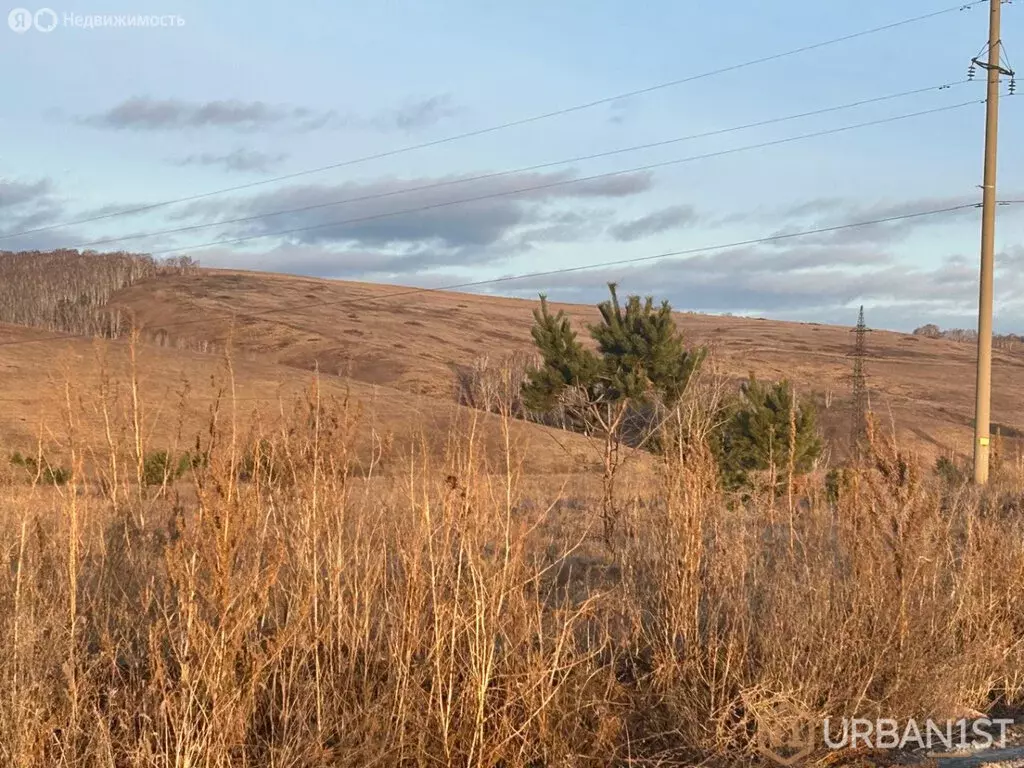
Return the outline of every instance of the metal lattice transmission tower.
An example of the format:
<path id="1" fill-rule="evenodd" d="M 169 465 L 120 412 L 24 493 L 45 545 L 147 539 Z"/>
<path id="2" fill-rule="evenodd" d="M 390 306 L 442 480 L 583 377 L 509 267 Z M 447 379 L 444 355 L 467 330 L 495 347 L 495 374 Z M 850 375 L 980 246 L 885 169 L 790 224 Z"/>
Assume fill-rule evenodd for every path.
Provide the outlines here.
<path id="1" fill-rule="evenodd" d="M 871 332 L 866 326 L 864 318 L 864 309 L 861 305 L 859 312 L 857 325 L 853 330 L 855 337 L 854 350 L 852 354 L 853 362 L 852 387 L 852 399 L 853 405 L 851 431 L 852 444 L 855 448 L 865 437 L 867 433 L 867 421 L 870 408 L 870 398 L 865 374 L 864 361 L 867 355 L 867 333 Z"/>

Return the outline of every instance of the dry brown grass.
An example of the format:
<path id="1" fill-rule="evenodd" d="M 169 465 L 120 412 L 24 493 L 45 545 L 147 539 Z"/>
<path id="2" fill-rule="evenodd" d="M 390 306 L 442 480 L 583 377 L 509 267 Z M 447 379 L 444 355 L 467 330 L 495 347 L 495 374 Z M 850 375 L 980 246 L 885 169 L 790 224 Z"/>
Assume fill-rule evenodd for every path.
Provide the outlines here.
<path id="1" fill-rule="evenodd" d="M 470 367 L 481 354 L 495 359 L 518 352 L 533 352 L 529 326 L 536 301 L 444 292 L 411 292 L 390 286 L 251 272 L 200 270 L 192 274 L 142 282 L 114 296 L 111 305 L 131 312 L 155 335 L 165 328 L 169 341 L 193 348 L 219 344 L 232 333 L 237 348 L 258 359 L 309 371 L 316 363 L 324 373 L 344 372 L 356 380 L 435 398 L 452 399 L 453 367 Z M 869 335 L 866 367 L 873 409 L 888 421 L 891 413 L 902 443 L 933 458 L 951 452 L 969 454 L 973 438 L 974 348 L 969 344 L 877 330 Z M 740 380 L 752 371 L 761 379 L 791 378 L 801 394 L 815 397 L 822 406 L 822 422 L 829 438 L 847 438 L 849 430 L 853 311 L 847 327 L 682 313 L 677 317 L 682 331 L 693 344 L 711 344 L 726 372 Z M 996 351 L 993 369 L 993 423 L 1001 425 L 1004 437 L 1024 435 L 1024 353 Z M 595 306 L 552 305 L 552 310 L 564 309 L 578 324 L 598 320 Z M 183 319 L 203 318 L 201 323 L 178 325 Z"/>
<path id="2" fill-rule="evenodd" d="M 137 319 L 152 347 L 142 362 L 143 377 L 162 382 L 179 380 L 181 371 L 197 386 L 230 339 L 236 362 L 239 396 L 274 404 L 279 393 L 301 389 L 302 376 L 317 367 L 326 378 L 344 376 L 360 400 L 377 402 L 375 410 L 397 433 L 404 422 L 434 418 L 433 432 L 450 432 L 458 371 L 469 371 L 485 354 L 494 365 L 510 355 L 531 354 L 530 322 L 534 301 L 441 292 L 408 292 L 396 287 L 251 272 L 199 270 L 142 281 L 113 295 L 105 308 Z M 968 455 L 972 444 L 974 351 L 970 344 L 876 330 L 869 337 L 868 379 L 873 409 L 897 428 L 900 441 L 932 462 L 940 455 Z M 838 456 L 850 432 L 851 328 L 683 313 L 678 317 L 681 328 L 691 342 L 711 345 L 724 371 L 737 382 L 752 372 L 762 379 L 790 378 L 803 398 L 813 398 L 820 406 L 820 421 Z M 0 411 L 0 437 L 18 443 L 35 439 L 41 409 L 53 410 L 46 391 L 38 387 L 63 351 L 88 362 L 92 355 L 89 344 L 78 340 L 41 344 L 21 343 L 50 333 L 0 325 L 0 342 L 15 341 L 4 353 L 5 390 Z M 1015 454 L 1024 431 L 1024 353 L 998 350 L 993 369 L 993 424 L 1000 429 L 1008 451 Z M 562 306 L 579 323 L 597 320 L 594 306 Z M 82 379 L 92 375 L 71 359 L 67 369 Z"/>
<path id="3" fill-rule="evenodd" d="M 68 385 L 61 451 L 77 474 L 68 486 L 50 488 L 12 480 L 0 497 L 0 764 L 23 766 L 296 766 L 339 765 L 564 766 L 734 764 L 750 757 L 756 732 L 802 715 L 947 717 L 1000 700 L 1019 702 L 1024 685 L 1024 520 L 1004 503 L 1022 492 L 1007 479 L 1003 497 L 940 487 L 881 435 L 829 504 L 819 479 L 781 500 L 723 498 L 706 452 L 665 460 L 626 479 L 622 493 L 625 521 L 613 555 L 600 545 L 594 479 L 527 476 L 511 422 L 498 418 L 499 452 L 487 448 L 483 414 L 454 425 L 447 440 L 408 445 L 388 472 L 359 456 L 367 426 L 353 400 L 313 381 L 275 423 L 245 420 L 227 369 L 222 380 L 226 395 L 209 413 L 198 440 L 209 461 L 176 486 L 142 489 L 136 482 L 138 452 L 148 450 L 146 434 L 113 431 L 105 453 L 88 443 L 73 382 Z M 256 447 L 271 454 L 274 470 L 239 479 L 245 455 Z M 135 400 L 111 399 L 111 420 L 134 425 Z M 120 392 L 137 392 L 129 371 Z"/>
<path id="4" fill-rule="evenodd" d="M 257 426 L 263 431 L 280 429 L 295 398 L 307 388 L 310 372 L 231 352 L 229 381 L 225 354 L 204 353 L 122 340 L 55 338 L 49 332 L 0 324 L 0 344 L 16 342 L 3 348 L 3 391 L 0 395 L 0 443 L 8 452 L 34 453 L 40 436 L 66 458 L 66 441 L 58 438 L 66 432 L 66 383 L 71 382 L 80 443 L 89 461 L 96 453 L 105 454 L 111 441 L 136 441 L 136 431 L 146 443 L 161 449 L 185 446 L 192 434 L 206 428 L 211 408 L 230 398 L 240 433 Z M 448 436 L 470 417 L 470 410 L 455 403 L 399 391 L 352 377 L 322 374 L 321 389 L 332 398 L 349 397 L 362 414 L 365 427 L 355 438 L 355 461 L 366 462 L 385 445 L 387 462 L 402 456 L 426 433 L 435 449 L 443 448 Z M 529 474 L 571 473 L 592 460 L 588 446 L 574 435 L 533 424 L 517 422 L 511 428 L 513 442 L 522 447 Z M 480 423 L 489 453 L 501 451 L 499 419 L 489 416 Z M 43 343 L 27 343 L 37 339 L 48 339 Z"/>

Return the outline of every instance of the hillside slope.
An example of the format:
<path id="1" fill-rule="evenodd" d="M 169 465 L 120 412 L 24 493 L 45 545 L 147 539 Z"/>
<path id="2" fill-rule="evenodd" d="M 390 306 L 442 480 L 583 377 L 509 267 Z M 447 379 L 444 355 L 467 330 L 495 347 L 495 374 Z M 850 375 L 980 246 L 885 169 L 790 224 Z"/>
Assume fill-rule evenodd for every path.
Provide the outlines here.
<path id="1" fill-rule="evenodd" d="M 32 453 L 41 438 L 47 453 L 66 454 L 71 433 L 85 455 L 102 454 L 106 450 L 108 415 L 111 434 L 120 445 L 131 445 L 134 428 L 131 349 L 127 342 L 60 337 L 50 332 L 0 324 L 0 373 L 5 387 L 0 399 L 0 447 Z M 278 429 L 313 395 L 314 373 L 258 359 L 233 358 L 229 367 L 221 355 L 141 344 L 136 348 L 135 365 L 143 438 L 149 449 L 187 448 L 208 432 L 215 404 L 222 427 L 234 420 L 244 441 L 250 427 L 258 422 L 264 434 Z M 495 459 L 501 456 L 503 436 L 498 417 L 355 379 L 345 379 L 324 373 L 320 378 L 321 401 L 341 408 L 346 401 L 358 423 L 353 439 L 363 461 L 384 443 L 391 465 L 401 465 L 422 441 L 441 448 L 450 435 L 464 430 L 477 418 L 477 431 Z M 570 473 L 593 461 L 593 450 L 582 438 L 535 424 L 513 421 L 510 438 L 529 473 Z"/>
<path id="2" fill-rule="evenodd" d="M 230 336 L 234 348 L 255 360 L 291 368 L 347 374 L 357 381 L 449 401 L 454 397 L 454 370 L 485 354 L 495 357 L 529 348 L 532 301 L 455 293 L 407 291 L 397 287 L 251 272 L 201 270 L 196 273 L 145 281 L 116 294 L 112 305 L 132 311 L 152 334 L 165 329 L 169 343 L 192 347 L 219 346 Z M 866 366 L 873 408 L 882 418 L 895 423 L 902 438 L 927 453 L 971 450 L 975 351 L 972 345 L 876 330 L 869 335 Z M 790 377 L 801 392 L 813 393 L 824 404 L 823 419 L 827 433 L 841 443 L 849 424 L 851 328 L 680 313 L 679 322 L 690 341 L 712 344 L 725 371 L 733 376 Z M 993 421 L 1006 437 L 1016 436 L 1024 425 L 1024 356 L 996 351 L 993 374 Z M 554 306 L 568 310 L 579 327 L 598 318 L 594 306 Z"/>

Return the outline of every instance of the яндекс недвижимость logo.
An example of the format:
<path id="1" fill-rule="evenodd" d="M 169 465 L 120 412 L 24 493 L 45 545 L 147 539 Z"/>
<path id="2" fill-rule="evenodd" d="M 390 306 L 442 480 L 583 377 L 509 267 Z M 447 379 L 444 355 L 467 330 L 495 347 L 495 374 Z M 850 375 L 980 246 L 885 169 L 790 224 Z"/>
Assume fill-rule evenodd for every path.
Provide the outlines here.
<path id="1" fill-rule="evenodd" d="M 56 12 L 48 8 L 43 8 L 33 12 L 24 8 L 15 8 L 8 13 L 8 24 L 11 30 L 17 33 L 23 33 L 33 28 L 41 32 L 52 32 L 58 24 L 58 18 Z"/>
<path id="2" fill-rule="evenodd" d="M 11 10 L 8 14 L 8 25 L 14 33 L 23 34 L 33 29 L 39 32 L 46 33 L 52 32 L 59 26 L 81 29 L 120 28 L 158 28 L 181 27 L 185 25 L 185 20 L 177 14 L 78 14 L 67 12 L 60 15 L 51 8 L 41 8 L 35 11 L 19 7 Z"/>

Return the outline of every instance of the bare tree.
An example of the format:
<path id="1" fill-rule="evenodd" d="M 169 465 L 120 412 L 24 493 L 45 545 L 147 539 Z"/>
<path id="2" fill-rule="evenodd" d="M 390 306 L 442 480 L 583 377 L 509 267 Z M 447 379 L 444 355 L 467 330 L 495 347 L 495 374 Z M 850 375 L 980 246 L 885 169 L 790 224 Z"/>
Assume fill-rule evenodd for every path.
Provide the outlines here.
<path id="1" fill-rule="evenodd" d="M 48 252 L 33 251 L 19 252 L 0 251 L 0 321 L 76 334 L 114 338 L 124 335 L 130 330 L 130 320 L 121 310 L 107 306 L 114 294 L 143 280 L 164 275 L 185 274 L 197 268 L 198 263 L 187 255 L 160 262 L 148 255 L 123 252 L 101 253 L 90 251 L 56 250 Z"/>

